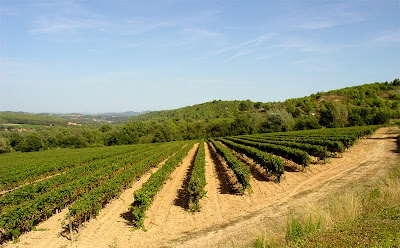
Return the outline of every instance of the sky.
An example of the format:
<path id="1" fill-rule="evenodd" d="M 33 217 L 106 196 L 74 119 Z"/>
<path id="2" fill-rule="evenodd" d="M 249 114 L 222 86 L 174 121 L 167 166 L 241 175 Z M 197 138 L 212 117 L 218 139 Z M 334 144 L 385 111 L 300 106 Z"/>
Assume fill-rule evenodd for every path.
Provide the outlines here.
<path id="1" fill-rule="evenodd" d="M 309 95 L 313 93 L 367 83 L 390 81 L 400 77 L 400 0 L 327 1 L 323 0 L 242 1 L 234 0 L 219 1 L 195 0 L 104 1 L 44 0 L 0 0 L 0 111 L 51 112 L 63 113 L 74 112 L 111 112 L 157 110 L 172 109 L 214 100 L 246 100 L 268 102 Z"/>

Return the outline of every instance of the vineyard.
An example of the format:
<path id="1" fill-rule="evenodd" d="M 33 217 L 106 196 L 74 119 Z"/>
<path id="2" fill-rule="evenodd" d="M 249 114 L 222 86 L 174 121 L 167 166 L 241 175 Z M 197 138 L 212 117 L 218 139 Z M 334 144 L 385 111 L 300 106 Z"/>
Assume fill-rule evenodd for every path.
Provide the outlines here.
<path id="1" fill-rule="evenodd" d="M 235 194 L 241 196 L 252 188 L 251 182 L 254 166 L 260 167 L 264 176 L 272 183 L 278 183 L 284 179 L 285 171 L 304 171 L 311 164 L 323 164 L 331 158 L 341 157 L 343 153 L 357 142 L 360 138 L 371 135 L 379 128 L 377 125 L 360 127 L 326 129 L 234 136 L 211 139 L 207 142 L 201 141 L 186 141 L 96 148 L 51 150 L 42 152 L 6 154 L 0 156 L 0 243 L 17 238 L 23 233 L 33 230 L 40 223 L 67 208 L 67 213 L 60 224 L 65 228 L 66 237 L 82 230 L 86 222 L 95 218 L 108 203 L 117 198 L 136 181 L 154 169 L 149 178 L 133 193 L 134 201 L 130 209 L 132 217 L 131 223 L 136 229 L 145 228 L 145 218 L 155 198 L 174 172 L 191 151 L 195 151 L 188 175 L 186 187 L 188 207 L 185 211 L 193 215 L 202 210 L 202 200 L 208 193 L 205 188 L 208 183 L 206 179 L 206 150 L 211 152 L 225 170 L 229 172 L 229 177 L 237 185 Z"/>

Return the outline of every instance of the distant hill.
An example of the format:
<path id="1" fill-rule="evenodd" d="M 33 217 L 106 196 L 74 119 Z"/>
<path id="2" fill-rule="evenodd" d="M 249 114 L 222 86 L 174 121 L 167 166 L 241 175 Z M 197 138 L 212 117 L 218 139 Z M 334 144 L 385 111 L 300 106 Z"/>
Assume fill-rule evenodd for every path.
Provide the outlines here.
<path id="1" fill-rule="evenodd" d="M 128 111 L 124 112 L 117 112 L 101 113 L 97 115 L 115 116 L 136 116 L 144 114 L 151 112 L 151 111 L 136 112 L 132 111 Z M 95 115 L 97 114 L 93 114 L 91 115 Z"/>
<path id="2" fill-rule="evenodd" d="M 10 151 L 15 150 L 28 151 L 59 147 L 79 147 L 160 142 L 259 133 L 295 130 L 314 129 L 328 127 L 337 127 L 385 124 L 392 122 L 399 123 L 400 115 L 400 80 L 396 79 L 391 82 L 375 83 L 316 93 L 305 97 L 290 99 L 283 102 L 253 102 L 249 100 L 224 101 L 218 100 L 172 110 L 155 111 L 134 116 L 135 112 L 97 114 L 98 115 L 78 114 L 47 114 L 35 115 L 23 113 L 0 113 L 0 121 L 5 131 L 1 134 L 4 138 L 0 143 L 5 147 L 4 151 Z M 42 128 L 30 127 L 25 126 L 16 128 L 20 133 L 7 132 L 14 127 L 6 124 L 19 123 L 46 125 L 69 125 L 73 127 Z M 35 141 L 35 146 L 31 145 Z"/>
<path id="3" fill-rule="evenodd" d="M 68 125 L 68 120 L 60 118 L 53 116 L 34 114 L 27 113 L 23 112 L 16 112 L 7 111 L 3 112 L 0 112 L 0 124 L 21 124 L 38 125 L 51 126 L 60 125 L 64 126 Z"/>
<path id="4" fill-rule="evenodd" d="M 130 118 L 130 117 L 140 115 L 144 113 L 148 113 L 149 111 L 140 112 L 128 111 L 126 112 L 117 112 L 101 113 L 95 114 L 97 113 L 91 113 L 83 114 L 79 113 L 65 114 L 56 114 L 61 118 L 71 119 L 73 120 L 80 123 L 122 123 Z"/>
<path id="5" fill-rule="evenodd" d="M 240 116 L 245 116 L 254 119 L 265 119 L 266 116 L 275 112 L 285 111 L 295 118 L 315 118 L 317 122 L 321 122 L 321 116 L 323 119 L 321 124 L 330 126 L 329 122 L 332 116 L 326 116 L 332 113 L 337 113 L 341 107 L 344 112 L 345 123 L 330 123 L 333 125 L 353 125 L 372 124 L 372 119 L 376 113 L 383 113 L 393 118 L 399 118 L 400 83 L 397 78 L 392 82 L 376 83 L 368 84 L 313 94 L 309 96 L 287 100 L 283 102 L 253 102 L 249 100 L 224 101 L 218 100 L 172 110 L 158 111 L 151 112 L 130 118 L 128 121 L 150 121 L 162 122 L 170 120 L 184 120 L 198 122 L 217 122 L 226 121 L 231 122 L 236 118 Z"/>

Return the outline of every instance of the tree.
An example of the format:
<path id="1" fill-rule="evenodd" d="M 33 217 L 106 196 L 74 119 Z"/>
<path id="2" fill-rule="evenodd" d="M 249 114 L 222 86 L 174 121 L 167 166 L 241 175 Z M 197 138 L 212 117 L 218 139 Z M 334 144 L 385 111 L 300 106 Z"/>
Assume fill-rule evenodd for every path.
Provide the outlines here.
<path id="1" fill-rule="evenodd" d="M 247 101 L 241 101 L 239 105 L 239 110 L 242 111 L 246 111 L 250 110 L 250 109 L 252 106 L 252 102 L 249 100 L 245 100 Z"/>
<path id="2" fill-rule="evenodd" d="M 389 122 L 390 118 L 391 117 L 389 112 L 383 109 L 379 109 L 375 115 L 372 120 L 374 125 L 383 124 L 387 124 Z"/>
<path id="3" fill-rule="evenodd" d="M 103 133 L 110 131 L 112 129 L 111 125 L 107 124 L 104 124 L 100 126 L 99 131 Z"/>
<path id="4" fill-rule="evenodd" d="M 263 124 L 263 127 L 274 131 L 288 131 L 293 130 L 294 125 L 295 123 L 292 115 L 284 109 L 279 109 L 275 108 L 267 111 L 267 118 L 266 123 Z"/>
<path id="5" fill-rule="evenodd" d="M 44 146 L 43 140 L 39 134 L 35 132 L 31 132 L 24 135 L 24 137 L 23 141 L 20 145 L 20 150 L 24 152 L 38 151 L 42 149 Z"/>
<path id="6" fill-rule="evenodd" d="M 321 125 L 318 124 L 318 119 L 314 117 L 316 116 L 310 115 L 305 115 L 301 116 L 295 120 L 294 130 L 302 130 L 313 129 L 317 129 L 321 128 Z"/>
<path id="7" fill-rule="evenodd" d="M 5 153 L 10 152 L 10 148 L 7 144 L 4 138 L 2 137 L 0 137 L 0 153 Z"/>
<path id="8" fill-rule="evenodd" d="M 17 151 L 21 150 L 20 149 L 20 147 L 23 142 L 23 138 L 21 134 L 17 132 L 12 132 L 12 133 L 9 138 L 9 143 L 11 147 Z"/>
<path id="9" fill-rule="evenodd" d="M 348 113 L 347 106 L 339 102 L 331 102 L 331 108 L 330 110 L 332 114 L 333 120 L 335 126 L 344 127 L 347 123 L 348 117 Z"/>
<path id="10" fill-rule="evenodd" d="M 237 135 L 250 134 L 252 129 L 251 120 L 251 119 L 246 116 L 239 115 L 237 116 L 236 116 L 234 121 L 231 125 L 231 126 L 232 133 L 230 134 Z"/>
<path id="11" fill-rule="evenodd" d="M 347 124 L 348 118 L 348 111 L 347 106 L 340 102 L 324 102 L 321 107 L 320 112 L 320 119 L 319 124 L 326 127 L 343 127 Z"/>

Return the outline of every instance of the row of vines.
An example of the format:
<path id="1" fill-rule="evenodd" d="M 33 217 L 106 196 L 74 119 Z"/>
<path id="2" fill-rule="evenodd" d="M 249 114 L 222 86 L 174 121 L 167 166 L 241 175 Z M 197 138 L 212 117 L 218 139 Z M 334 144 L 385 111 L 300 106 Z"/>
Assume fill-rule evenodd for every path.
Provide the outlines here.
<path id="1" fill-rule="evenodd" d="M 266 174 L 273 177 L 279 182 L 289 165 L 296 164 L 304 168 L 314 161 L 324 161 L 343 152 L 355 144 L 358 139 L 371 134 L 379 127 L 375 126 L 359 127 L 313 130 L 236 136 L 212 139 L 208 142 L 200 141 L 188 141 L 101 148 L 40 152 L 32 154 L 32 158 L 25 154 L 7 155 L 0 157 L 0 190 L 4 190 L 0 196 L 0 243 L 5 240 L 17 237 L 22 233 L 30 230 L 42 221 L 68 207 L 68 212 L 65 217 L 71 229 L 78 230 L 83 223 L 97 215 L 104 206 L 155 166 L 160 166 L 134 194 L 134 203 L 132 207 L 133 223 L 138 228 L 144 227 L 144 217 L 154 198 L 174 170 L 180 165 L 191 149 L 195 149 L 190 177 L 187 186 L 189 211 L 193 212 L 200 211 L 200 199 L 205 196 L 206 176 L 205 143 L 232 173 L 240 186 L 240 193 L 250 188 L 251 164 L 247 163 L 245 157 L 249 158 L 265 170 Z"/>

